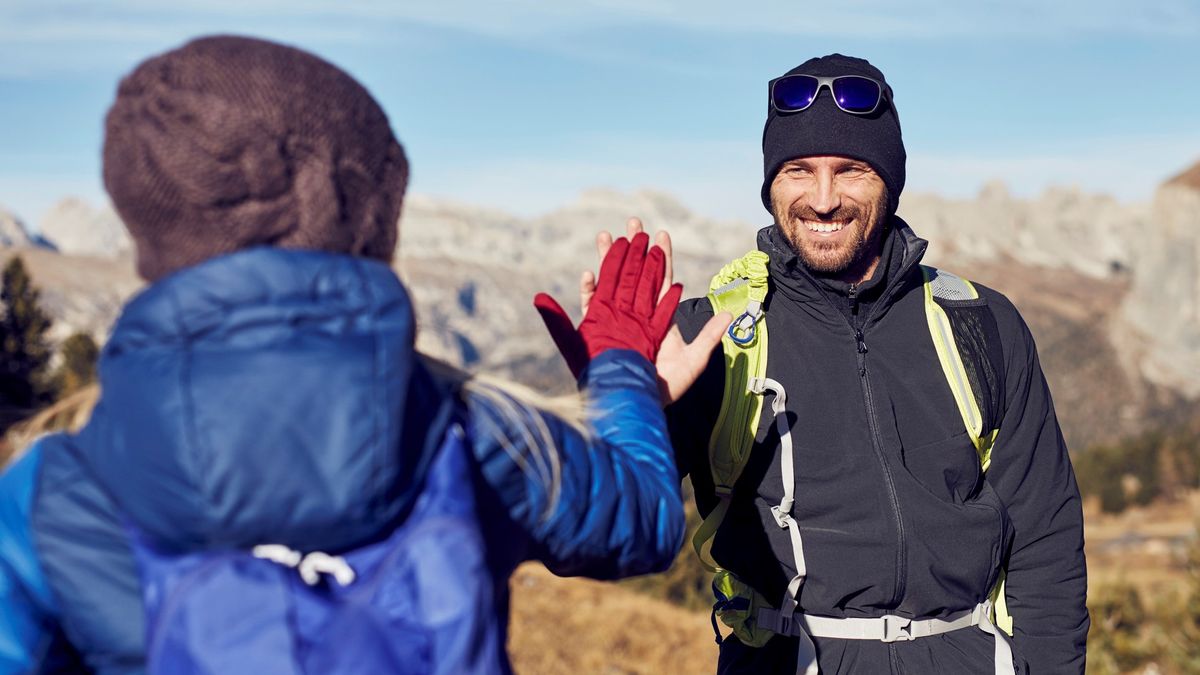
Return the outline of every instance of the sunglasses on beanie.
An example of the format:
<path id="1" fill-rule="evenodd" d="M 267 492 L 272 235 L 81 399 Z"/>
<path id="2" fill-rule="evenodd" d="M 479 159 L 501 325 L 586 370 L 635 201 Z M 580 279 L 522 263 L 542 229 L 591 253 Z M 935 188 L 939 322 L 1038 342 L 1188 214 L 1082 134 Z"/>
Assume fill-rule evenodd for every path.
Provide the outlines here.
<path id="1" fill-rule="evenodd" d="M 771 104 L 778 113 L 791 113 L 803 111 L 814 103 L 822 87 L 828 87 L 835 105 L 844 112 L 857 115 L 870 115 L 878 109 L 887 96 L 887 88 L 880 82 L 871 78 L 855 75 L 823 77 L 795 73 L 772 80 L 769 84 Z"/>

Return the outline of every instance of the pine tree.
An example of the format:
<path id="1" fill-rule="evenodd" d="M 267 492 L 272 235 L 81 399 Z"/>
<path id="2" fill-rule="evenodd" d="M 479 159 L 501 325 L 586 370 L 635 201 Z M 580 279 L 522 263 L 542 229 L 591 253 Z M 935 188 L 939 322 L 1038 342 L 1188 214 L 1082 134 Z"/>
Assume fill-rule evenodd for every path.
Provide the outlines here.
<path id="1" fill-rule="evenodd" d="M 39 305 L 39 291 L 34 285 L 20 256 L 11 259 L 0 274 L 0 360 L 0 402 L 16 408 L 31 409 L 44 400 L 47 390 L 44 374 L 51 354 L 45 335 L 51 321 Z"/>
<path id="2" fill-rule="evenodd" d="M 89 333 L 80 332 L 72 335 L 65 340 L 60 349 L 61 360 L 53 379 L 56 398 L 61 399 L 96 380 L 96 365 L 100 349 Z"/>

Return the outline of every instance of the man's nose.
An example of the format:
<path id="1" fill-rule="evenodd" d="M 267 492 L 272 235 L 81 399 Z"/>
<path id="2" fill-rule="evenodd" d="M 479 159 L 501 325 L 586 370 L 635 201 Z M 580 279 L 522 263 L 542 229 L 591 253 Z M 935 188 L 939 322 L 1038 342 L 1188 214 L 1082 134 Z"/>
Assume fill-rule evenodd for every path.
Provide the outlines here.
<path id="1" fill-rule="evenodd" d="M 840 207 L 841 195 L 836 179 L 832 171 L 825 170 L 816 172 L 814 187 L 810 196 L 809 205 L 817 214 L 828 214 Z"/>

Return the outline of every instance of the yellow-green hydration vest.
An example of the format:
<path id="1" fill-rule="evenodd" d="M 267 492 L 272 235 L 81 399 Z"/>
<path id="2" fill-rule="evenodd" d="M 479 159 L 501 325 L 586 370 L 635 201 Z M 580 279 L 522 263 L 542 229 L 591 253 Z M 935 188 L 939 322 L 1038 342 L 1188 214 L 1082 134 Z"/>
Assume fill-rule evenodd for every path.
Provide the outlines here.
<path id="1" fill-rule="evenodd" d="M 798 592 L 806 574 L 801 536 L 791 515 L 794 481 L 790 430 L 785 421 L 786 394 L 778 383 L 766 377 L 768 334 L 763 308 L 769 290 L 768 255 L 756 249 L 723 267 L 711 280 L 708 297 L 715 313 L 727 310 L 736 318 L 722 339 L 725 369 L 725 380 L 721 408 L 708 444 L 708 459 L 718 503 L 705 519 L 692 540 L 701 562 L 713 572 L 714 612 L 747 646 L 760 647 L 776 633 L 759 625 L 760 609 L 789 618 L 796 608 Z M 797 570 L 781 603 L 773 604 L 719 564 L 711 556 L 711 543 L 728 510 L 734 486 L 745 467 L 754 444 L 767 392 L 773 392 L 772 411 L 780 431 L 784 500 L 771 510 L 780 526 L 789 530 Z M 990 311 L 971 282 L 933 267 L 921 266 L 926 319 L 939 361 L 984 472 L 990 467 L 1003 397 L 1001 366 L 988 350 L 999 346 L 964 315 L 971 312 Z M 1004 592 L 1004 570 L 992 592 L 993 624 L 1012 636 L 1012 617 L 1008 614 Z"/>

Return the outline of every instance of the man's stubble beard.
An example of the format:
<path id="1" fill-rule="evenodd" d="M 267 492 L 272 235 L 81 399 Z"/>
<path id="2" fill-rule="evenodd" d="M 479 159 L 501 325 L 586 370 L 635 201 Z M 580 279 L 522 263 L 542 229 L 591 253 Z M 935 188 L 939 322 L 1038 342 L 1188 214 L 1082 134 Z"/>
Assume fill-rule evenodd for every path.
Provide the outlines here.
<path id="1" fill-rule="evenodd" d="M 822 217 L 809 207 L 792 204 L 785 215 L 775 211 L 776 225 L 784 235 L 790 246 L 809 270 L 815 273 L 828 276 L 854 275 L 868 267 L 872 258 L 882 251 L 881 243 L 886 233 L 887 209 L 887 195 L 883 194 L 875 207 L 874 212 L 877 223 L 871 223 L 872 227 L 862 225 L 867 209 L 854 205 L 842 206 L 835 211 Z M 855 221 L 857 225 L 848 245 L 832 246 L 806 240 L 801 231 L 805 220 L 817 222 L 839 221 L 844 222 Z M 869 231 L 872 237 L 867 239 Z"/>

